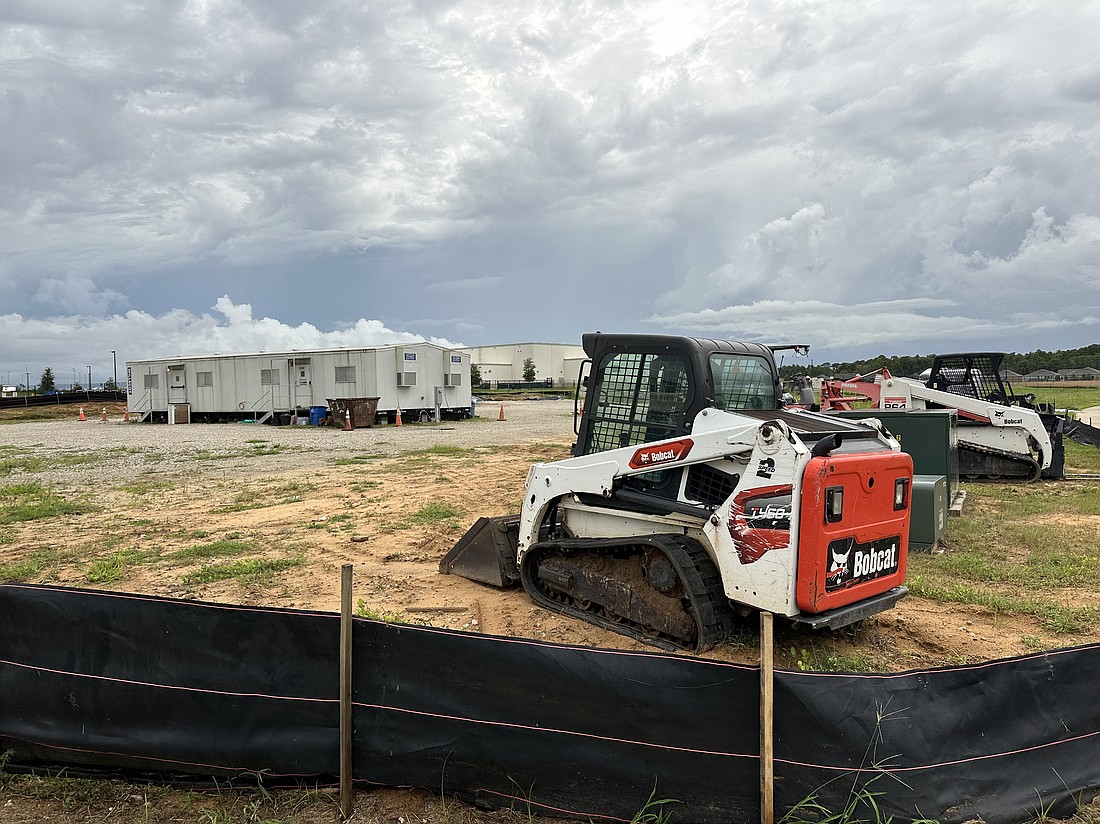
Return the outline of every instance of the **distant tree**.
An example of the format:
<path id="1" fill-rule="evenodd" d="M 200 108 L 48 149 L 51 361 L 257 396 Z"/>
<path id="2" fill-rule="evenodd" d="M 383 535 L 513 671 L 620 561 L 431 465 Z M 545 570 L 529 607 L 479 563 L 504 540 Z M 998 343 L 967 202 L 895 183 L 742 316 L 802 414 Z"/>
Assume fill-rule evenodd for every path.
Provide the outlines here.
<path id="1" fill-rule="evenodd" d="M 533 358 L 528 358 L 524 360 L 523 369 L 523 380 L 527 382 L 531 382 L 535 380 L 536 370 Z"/>
<path id="2" fill-rule="evenodd" d="M 78 382 L 74 382 L 70 390 L 76 392 L 83 391 L 83 386 Z"/>
<path id="3" fill-rule="evenodd" d="M 479 387 L 482 383 L 482 375 L 478 364 L 471 363 L 470 368 L 470 379 L 472 388 Z"/>
<path id="4" fill-rule="evenodd" d="M 113 377 L 106 379 L 103 388 L 107 391 L 116 391 L 118 387 Z"/>
<path id="5" fill-rule="evenodd" d="M 51 367 L 46 367 L 43 372 L 40 379 L 39 390 L 40 393 L 52 392 L 55 391 L 55 378 Z"/>

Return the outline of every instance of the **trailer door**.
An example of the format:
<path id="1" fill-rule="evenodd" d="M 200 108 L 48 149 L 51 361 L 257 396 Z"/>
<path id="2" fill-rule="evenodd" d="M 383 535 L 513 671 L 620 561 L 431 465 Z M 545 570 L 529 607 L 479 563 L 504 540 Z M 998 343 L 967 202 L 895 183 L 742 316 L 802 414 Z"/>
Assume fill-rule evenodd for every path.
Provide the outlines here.
<path id="1" fill-rule="evenodd" d="M 185 369 L 183 364 L 171 365 L 167 367 L 168 389 L 168 404 L 181 404 L 186 403 L 187 397 L 185 375 Z"/>
<path id="2" fill-rule="evenodd" d="M 299 408 L 307 408 L 311 406 L 313 401 L 312 390 L 312 381 L 311 362 L 309 358 L 296 358 L 293 363 L 292 371 L 294 387 L 294 405 Z"/>

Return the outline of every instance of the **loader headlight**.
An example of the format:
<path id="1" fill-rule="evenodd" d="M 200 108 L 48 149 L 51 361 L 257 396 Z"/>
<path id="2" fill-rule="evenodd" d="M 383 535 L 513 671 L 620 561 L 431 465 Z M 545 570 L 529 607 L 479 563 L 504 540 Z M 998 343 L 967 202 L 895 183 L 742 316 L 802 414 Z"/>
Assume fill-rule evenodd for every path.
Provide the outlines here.
<path id="1" fill-rule="evenodd" d="M 826 488 L 826 498 L 825 513 L 826 521 L 830 523 L 841 521 L 843 514 L 843 487 L 838 486 Z"/>
<path id="2" fill-rule="evenodd" d="M 894 504 L 894 510 L 900 510 L 904 509 L 908 506 L 909 498 L 910 478 L 899 478 L 895 481 Z"/>

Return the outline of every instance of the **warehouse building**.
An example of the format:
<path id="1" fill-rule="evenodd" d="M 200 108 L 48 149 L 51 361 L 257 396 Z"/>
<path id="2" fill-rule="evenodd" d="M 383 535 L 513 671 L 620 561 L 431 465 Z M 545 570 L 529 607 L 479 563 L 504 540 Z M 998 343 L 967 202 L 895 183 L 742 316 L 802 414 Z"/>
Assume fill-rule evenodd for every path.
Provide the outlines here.
<path id="1" fill-rule="evenodd" d="M 399 408 L 405 422 L 469 417 L 471 413 L 470 354 L 426 343 L 376 347 L 176 357 L 127 362 L 126 385 L 129 413 L 140 420 L 174 423 L 252 421 L 285 425 L 304 417 L 313 423 L 334 400 L 376 399 L 375 421 L 355 421 L 355 426 L 394 421 Z M 346 408 L 362 411 L 366 405 L 339 403 L 340 417 Z"/>
<path id="2" fill-rule="evenodd" d="M 457 350 L 469 354 L 472 363 L 479 367 L 483 384 L 495 388 L 524 382 L 524 364 L 527 359 L 532 359 L 536 370 L 534 382 L 558 388 L 572 388 L 576 383 L 580 367 L 586 356 L 582 346 L 573 344 L 545 343 L 517 343 L 490 346 L 468 347 Z"/>

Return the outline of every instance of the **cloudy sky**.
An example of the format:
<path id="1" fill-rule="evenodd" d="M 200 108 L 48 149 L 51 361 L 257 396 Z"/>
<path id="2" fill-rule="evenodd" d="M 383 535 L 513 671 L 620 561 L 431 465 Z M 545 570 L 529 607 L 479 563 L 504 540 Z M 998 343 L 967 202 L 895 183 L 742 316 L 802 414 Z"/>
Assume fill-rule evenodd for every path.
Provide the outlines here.
<path id="1" fill-rule="evenodd" d="M 513 0 L 3 0 L 0 14 L 0 378 L 17 382 L 49 365 L 63 382 L 91 367 L 98 384 L 113 362 L 165 355 L 377 344 L 417 338 L 470 345 L 530 341 L 577 342 L 583 330 L 640 331 L 808 343 L 815 361 L 981 349 L 1077 348 L 1100 338 L 1100 2 L 775 0 L 632 2 Z"/>

